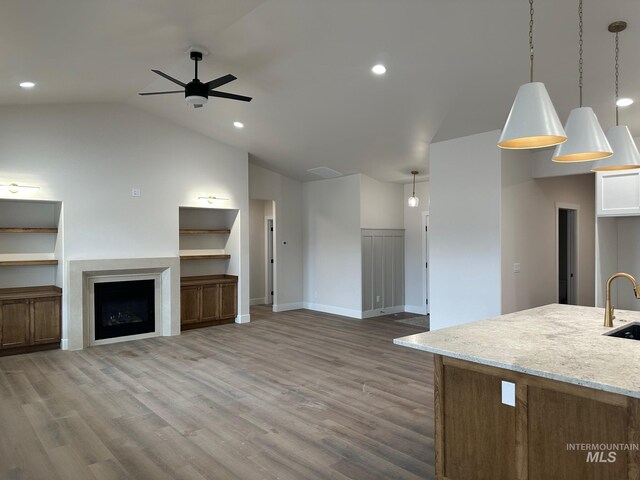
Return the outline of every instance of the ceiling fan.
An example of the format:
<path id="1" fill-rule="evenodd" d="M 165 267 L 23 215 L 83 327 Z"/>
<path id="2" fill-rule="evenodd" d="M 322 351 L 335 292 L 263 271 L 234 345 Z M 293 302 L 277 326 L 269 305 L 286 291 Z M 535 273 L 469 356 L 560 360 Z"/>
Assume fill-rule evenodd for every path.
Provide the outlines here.
<path id="1" fill-rule="evenodd" d="M 195 109 L 202 107 L 208 100 L 209 96 L 248 102 L 252 101 L 252 97 L 243 96 L 215 90 L 217 88 L 237 79 L 234 75 L 228 74 L 205 83 L 201 82 L 198 78 L 198 62 L 202 60 L 204 52 L 200 50 L 192 49 L 190 52 L 190 57 L 195 63 L 195 78 L 190 82 L 186 84 L 158 70 L 151 71 L 184 88 L 184 90 L 179 90 L 155 92 L 149 92 L 139 93 L 140 96 L 169 94 L 178 93 L 184 93 L 187 103 L 193 105 Z"/>

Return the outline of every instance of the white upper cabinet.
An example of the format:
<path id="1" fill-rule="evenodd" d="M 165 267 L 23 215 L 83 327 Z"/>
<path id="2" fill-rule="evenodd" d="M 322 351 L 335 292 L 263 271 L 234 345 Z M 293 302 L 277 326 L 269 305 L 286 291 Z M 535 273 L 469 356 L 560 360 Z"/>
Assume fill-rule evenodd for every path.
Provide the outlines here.
<path id="1" fill-rule="evenodd" d="M 596 184 L 596 208 L 598 216 L 613 216 L 640 215 L 640 170 L 622 170 L 624 171 L 600 172 L 597 173 Z"/>

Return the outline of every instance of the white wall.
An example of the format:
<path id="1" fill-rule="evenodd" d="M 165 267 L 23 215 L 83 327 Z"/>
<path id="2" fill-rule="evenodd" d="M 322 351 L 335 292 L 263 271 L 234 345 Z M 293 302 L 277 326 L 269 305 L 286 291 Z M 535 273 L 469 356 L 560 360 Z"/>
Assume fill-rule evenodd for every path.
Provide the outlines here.
<path id="1" fill-rule="evenodd" d="M 424 229 L 423 222 L 424 214 L 429 212 L 429 182 L 424 182 L 416 183 L 416 195 L 419 199 L 419 204 L 417 208 L 408 207 L 407 200 L 413 192 L 413 184 L 404 185 L 404 195 L 402 200 L 404 207 L 405 253 L 405 310 L 413 313 L 426 314 L 426 301 L 424 289 L 425 272 L 424 243 Z"/>
<path id="2" fill-rule="evenodd" d="M 249 312 L 248 177 L 248 159 L 246 153 L 174 124 L 128 106 L 102 103 L 98 104 L 0 107 L 0 182 L 12 181 L 42 186 L 32 198 L 63 201 L 64 260 L 178 256 L 178 206 L 208 206 L 197 199 L 198 195 L 214 195 L 230 199 L 212 207 L 240 209 L 240 226 L 239 245 L 232 246 L 239 254 L 239 316 L 247 321 Z M 140 188 L 143 196 L 136 198 L 131 196 L 132 187 Z M 67 314 L 67 304 L 64 300 L 63 317 Z"/>
<path id="3" fill-rule="evenodd" d="M 303 187 L 304 197 L 304 300 L 306 308 L 359 318 L 361 314 L 361 295 L 362 283 L 361 260 L 361 243 L 360 174 L 305 183 Z"/>
<path id="4" fill-rule="evenodd" d="M 604 296 L 606 280 L 611 275 L 618 272 L 627 272 L 640 281 L 640 249 L 638 243 L 640 236 L 640 217 L 635 216 L 610 218 L 604 217 L 598 218 L 599 233 L 602 244 L 600 251 L 600 259 L 602 274 L 598 290 L 599 306 L 604 306 Z M 612 295 L 612 302 L 615 308 L 640 311 L 640 301 L 635 298 L 631 284 L 626 279 L 618 279 L 613 282 Z"/>
<path id="5" fill-rule="evenodd" d="M 249 164 L 249 193 L 251 199 L 270 200 L 275 201 L 274 224 L 275 258 L 274 281 L 274 311 L 280 311 L 303 308 L 303 199 L 301 183 L 297 181 L 253 164 Z"/>
<path id="6" fill-rule="evenodd" d="M 404 229 L 403 212 L 403 186 L 400 184 L 381 182 L 361 174 L 360 176 L 360 224 L 361 228 L 374 229 Z"/>
<path id="7" fill-rule="evenodd" d="M 501 186 L 501 155 L 497 145 L 499 130 L 432 144 L 430 152 L 430 268 L 431 329 L 437 329 L 498 315 L 501 311 L 501 245 L 500 228 Z"/>
<path id="8" fill-rule="evenodd" d="M 509 313 L 557 302 L 557 230 L 556 203 L 578 205 L 578 227 L 577 304 L 589 306 L 594 306 L 595 250 L 595 187 L 593 174 L 586 174 L 533 179 L 532 174 L 538 164 L 536 156 L 529 152 L 503 151 L 502 167 L 502 313 Z M 513 263 L 520 263 L 520 273 L 513 273 Z"/>

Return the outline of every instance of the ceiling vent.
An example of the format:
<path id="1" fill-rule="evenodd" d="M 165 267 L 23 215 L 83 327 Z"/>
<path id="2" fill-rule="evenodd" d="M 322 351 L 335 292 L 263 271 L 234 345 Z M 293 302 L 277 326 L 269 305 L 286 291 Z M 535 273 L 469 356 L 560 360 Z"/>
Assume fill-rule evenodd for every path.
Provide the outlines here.
<path id="1" fill-rule="evenodd" d="M 318 167 L 306 170 L 311 173 L 319 176 L 323 178 L 334 178 L 343 176 L 343 174 L 335 170 L 328 167 Z"/>

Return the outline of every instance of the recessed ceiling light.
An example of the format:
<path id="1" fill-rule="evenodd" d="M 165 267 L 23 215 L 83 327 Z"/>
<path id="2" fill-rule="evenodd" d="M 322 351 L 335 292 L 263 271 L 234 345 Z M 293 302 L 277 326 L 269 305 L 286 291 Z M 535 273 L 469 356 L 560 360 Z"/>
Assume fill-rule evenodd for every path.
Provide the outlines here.
<path id="1" fill-rule="evenodd" d="M 35 83 L 33 82 L 22 82 L 18 85 L 21 87 L 27 89 L 33 88 L 35 85 Z"/>
<path id="2" fill-rule="evenodd" d="M 237 128 L 240 129 L 244 128 L 244 124 L 238 121 L 236 121 L 232 124 Z"/>
<path id="3" fill-rule="evenodd" d="M 629 106 L 634 103 L 634 100 L 630 98 L 621 98 L 617 100 L 616 104 L 620 107 L 625 107 Z"/>
<path id="4" fill-rule="evenodd" d="M 376 64 L 378 65 L 373 66 L 371 70 L 374 74 L 378 75 L 382 75 L 386 73 L 386 68 L 385 66 L 381 64 Z"/>

